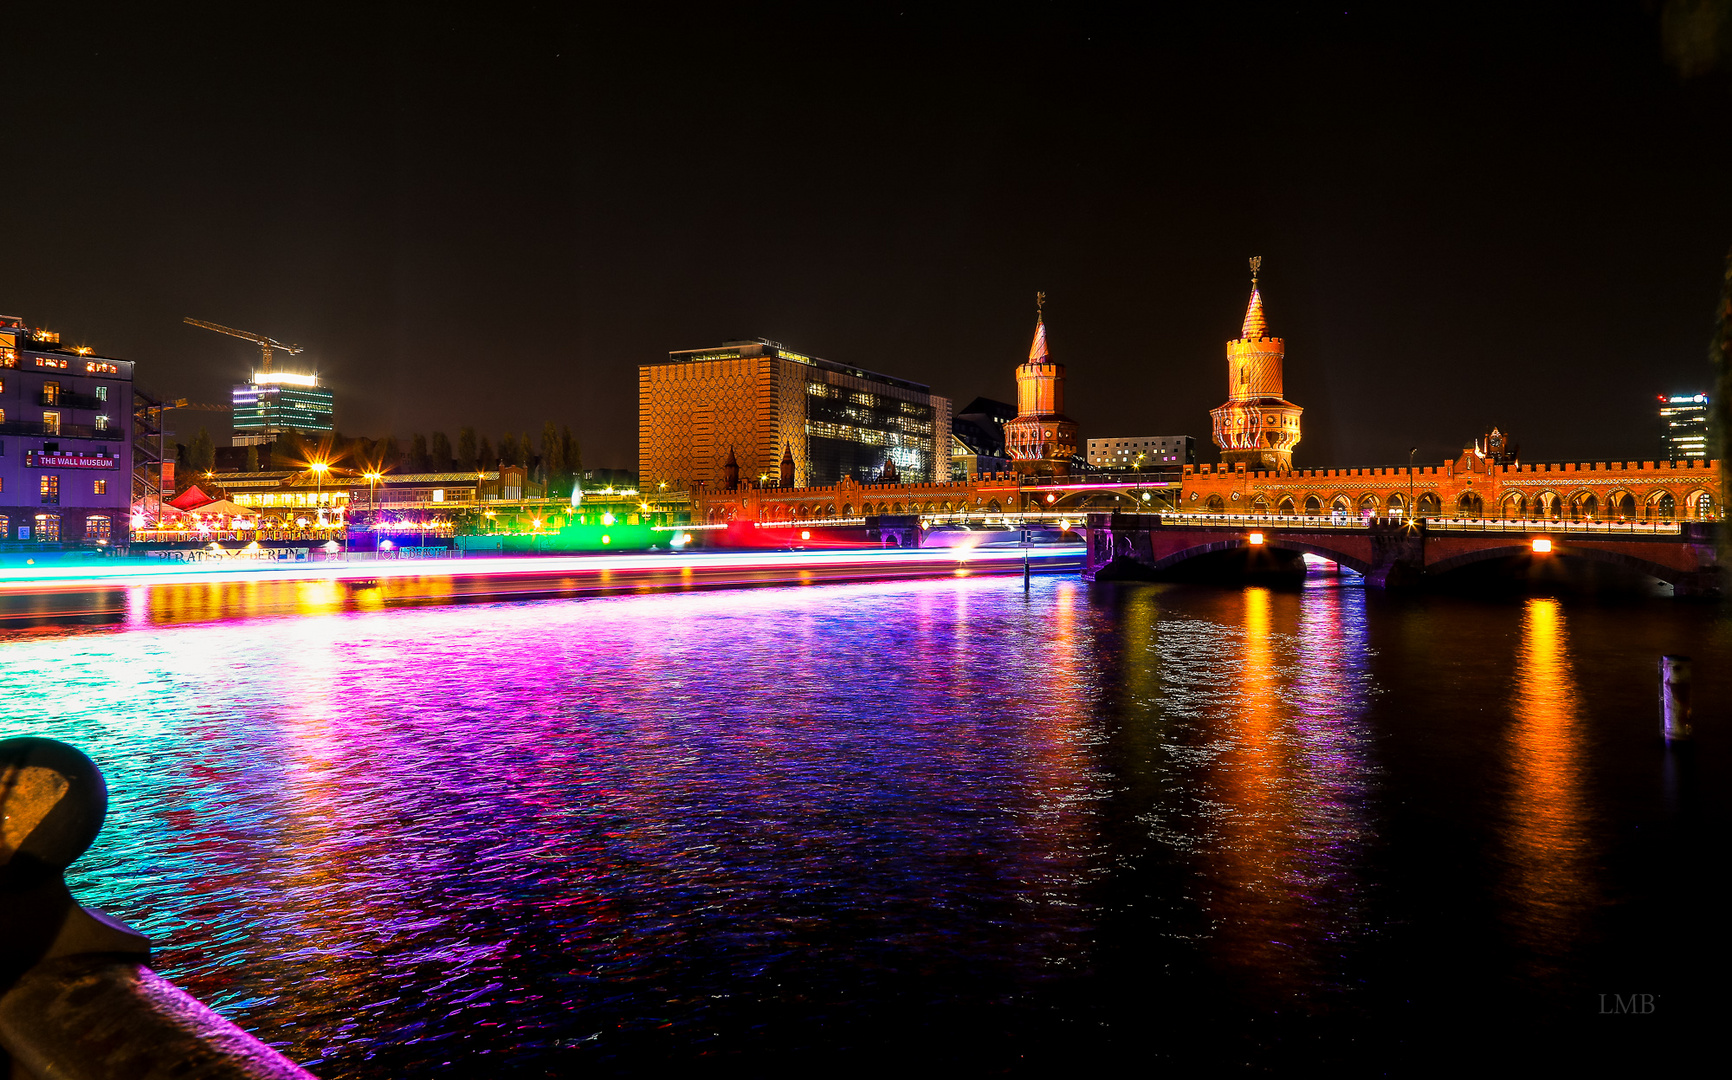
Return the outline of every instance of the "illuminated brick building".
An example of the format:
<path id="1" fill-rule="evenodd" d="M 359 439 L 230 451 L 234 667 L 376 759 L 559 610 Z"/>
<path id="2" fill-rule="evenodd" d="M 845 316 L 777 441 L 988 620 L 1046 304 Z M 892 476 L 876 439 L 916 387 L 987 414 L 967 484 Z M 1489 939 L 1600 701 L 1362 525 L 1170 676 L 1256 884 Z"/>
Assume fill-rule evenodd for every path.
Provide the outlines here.
<path id="1" fill-rule="evenodd" d="M 725 487 L 735 472 L 741 486 L 782 486 L 784 459 L 792 458 L 792 487 L 827 486 L 846 479 L 859 483 L 898 480 L 915 484 L 947 481 L 951 458 L 950 402 L 925 386 L 794 352 L 773 341 L 730 341 L 716 348 L 670 352 L 666 361 L 639 367 L 639 487 Z"/>
<path id="2" fill-rule="evenodd" d="M 61 347 L 58 333 L 26 327 L 20 318 L 0 316 L 0 541 L 27 541 L 34 545 L 97 546 L 124 545 L 129 537 L 131 482 L 132 362 L 96 356 L 88 350 Z"/>
<path id="3" fill-rule="evenodd" d="M 1292 469 L 1292 451 L 1300 440 L 1300 416 L 1303 410 L 1283 397 L 1284 342 L 1268 335 L 1257 279 L 1261 256 L 1251 259 L 1252 289 L 1242 326 L 1241 338 L 1226 343 L 1229 377 L 1229 401 L 1211 411 L 1214 440 L 1221 450 L 1221 461 L 1228 465 L 1280 472 Z"/>
<path id="4" fill-rule="evenodd" d="M 1043 318 L 1037 312 L 1037 325 L 1027 362 L 1017 367 L 1018 415 L 1004 425 L 1006 450 L 1017 472 L 1024 475 L 1067 475 L 1078 448 L 1078 426 L 1063 413 L 1065 367 L 1050 358 Z M 1044 294 L 1039 294 L 1038 301 L 1044 301 Z"/>

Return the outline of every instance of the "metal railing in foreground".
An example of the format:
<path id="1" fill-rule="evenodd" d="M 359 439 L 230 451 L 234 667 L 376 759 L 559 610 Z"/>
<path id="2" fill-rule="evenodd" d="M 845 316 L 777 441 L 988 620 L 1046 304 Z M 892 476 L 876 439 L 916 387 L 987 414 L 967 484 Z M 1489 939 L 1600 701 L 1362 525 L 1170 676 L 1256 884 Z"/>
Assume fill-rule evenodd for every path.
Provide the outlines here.
<path id="1" fill-rule="evenodd" d="M 117 920 L 77 904 L 65 884 L 64 871 L 87 849 L 100 830 L 107 807 L 106 785 L 98 768 L 79 750 L 51 739 L 26 737 L 0 741 L 0 1051 L 0 1063 L 15 1080 L 166 1080 L 170 1077 L 203 1080 L 311 1080 L 311 1075 L 149 968 L 149 940 Z"/>

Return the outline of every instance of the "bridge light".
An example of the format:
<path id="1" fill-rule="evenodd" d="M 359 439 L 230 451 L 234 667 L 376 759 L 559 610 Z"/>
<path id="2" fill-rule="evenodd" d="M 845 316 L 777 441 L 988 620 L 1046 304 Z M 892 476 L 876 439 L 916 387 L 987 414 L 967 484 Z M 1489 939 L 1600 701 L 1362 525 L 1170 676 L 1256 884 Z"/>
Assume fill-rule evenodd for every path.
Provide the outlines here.
<path id="1" fill-rule="evenodd" d="M 1249 534 L 1249 543 L 1252 545 L 1262 545 L 1264 542 L 1264 534 L 1260 532 L 1253 532 Z"/>
<path id="2" fill-rule="evenodd" d="M 1548 538 L 1536 538 L 1532 543 L 1532 550 L 1536 553 L 1544 554 L 1552 552 L 1552 541 Z"/>

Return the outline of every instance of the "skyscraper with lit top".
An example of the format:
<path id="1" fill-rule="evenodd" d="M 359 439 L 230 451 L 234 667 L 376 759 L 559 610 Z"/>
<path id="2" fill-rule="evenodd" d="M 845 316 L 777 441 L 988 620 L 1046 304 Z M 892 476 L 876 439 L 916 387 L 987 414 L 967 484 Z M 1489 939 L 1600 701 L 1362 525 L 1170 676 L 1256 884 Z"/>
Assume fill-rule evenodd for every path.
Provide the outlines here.
<path id="1" fill-rule="evenodd" d="M 1239 338 L 1226 343 L 1230 395 L 1224 404 L 1211 411 L 1213 437 L 1225 464 L 1242 464 L 1248 469 L 1286 472 L 1292 469 L 1292 451 L 1300 440 L 1301 408 L 1283 398 L 1284 341 L 1268 335 L 1258 280 L 1261 256 L 1251 259 L 1252 289 Z"/>

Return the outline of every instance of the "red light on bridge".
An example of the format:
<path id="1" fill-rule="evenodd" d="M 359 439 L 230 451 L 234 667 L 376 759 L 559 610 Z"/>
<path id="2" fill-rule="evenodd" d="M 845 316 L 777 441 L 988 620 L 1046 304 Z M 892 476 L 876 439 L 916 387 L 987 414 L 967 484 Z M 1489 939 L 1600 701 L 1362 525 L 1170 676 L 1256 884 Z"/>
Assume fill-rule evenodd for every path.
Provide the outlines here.
<path id="1" fill-rule="evenodd" d="M 1532 550 L 1536 553 L 1550 553 L 1552 550 L 1552 541 L 1548 538 L 1537 538 L 1532 543 Z"/>
<path id="2" fill-rule="evenodd" d="M 1249 543 L 1252 545 L 1262 545 L 1264 542 L 1264 534 L 1260 532 L 1253 532 L 1249 534 Z"/>

